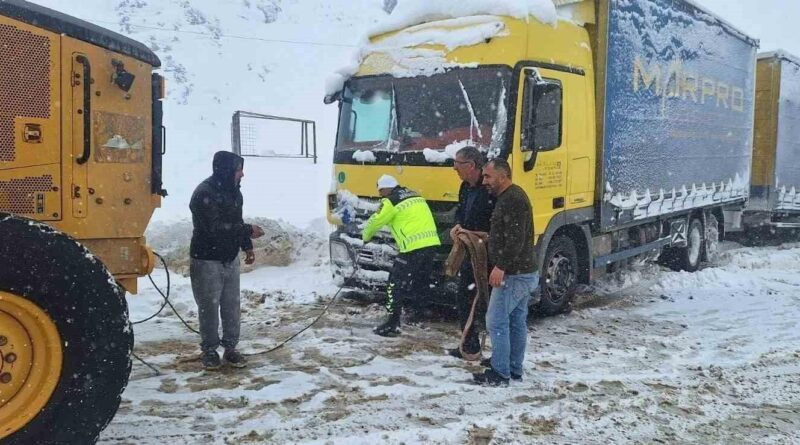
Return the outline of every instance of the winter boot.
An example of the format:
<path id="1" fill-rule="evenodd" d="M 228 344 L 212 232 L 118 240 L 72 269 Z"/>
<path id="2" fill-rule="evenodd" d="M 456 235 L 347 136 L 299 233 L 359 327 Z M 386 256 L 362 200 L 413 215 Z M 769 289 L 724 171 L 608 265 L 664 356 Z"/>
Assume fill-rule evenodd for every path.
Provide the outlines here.
<path id="1" fill-rule="evenodd" d="M 485 368 L 493 369 L 492 368 L 492 359 L 493 358 L 489 357 L 482 360 L 481 361 L 481 365 Z M 514 374 L 512 371 L 511 376 L 511 380 L 523 381 L 522 380 L 522 374 Z"/>
<path id="2" fill-rule="evenodd" d="M 375 334 L 386 337 L 399 335 L 400 317 L 400 311 L 393 312 L 395 313 L 390 313 L 382 324 L 374 328 L 373 331 Z"/>
<path id="3" fill-rule="evenodd" d="M 480 364 L 482 367 L 492 369 L 491 361 L 491 357 L 487 358 L 485 358 L 480 361 Z M 510 375 L 511 380 L 520 381 L 522 381 L 523 378 L 521 374 L 516 374 L 513 372 L 511 372 Z"/>
<path id="4" fill-rule="evenodd" d="M 484 373 L 479 373 L 473 374 L 473 378 L 474 382 L 480 385 L 485 386 L 508 386 L 509 382 L 509 379 L 504 377 L 491 368 L 486 369 Z"/>
<path id="5" fill-rule="evenodd" d="M 235 349 L 226 349 L 223 355 L 223 360 L 231 366 L 235 368 L 242 368 L 246 367 L 247 363 L 245 356 Z"/>
<path id="6" fill-rule="evenodd" d="M 201 362 L 205 370 L 215 370 L 221 368 L 221 361 L 218 353 L 214 350 L 203 351 L 201 358 Z"/>

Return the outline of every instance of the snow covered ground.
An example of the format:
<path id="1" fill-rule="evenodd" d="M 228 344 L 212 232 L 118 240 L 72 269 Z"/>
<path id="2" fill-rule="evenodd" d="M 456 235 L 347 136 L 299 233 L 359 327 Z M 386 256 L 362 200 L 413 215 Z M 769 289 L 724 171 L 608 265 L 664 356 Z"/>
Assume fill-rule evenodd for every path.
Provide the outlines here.
<path id="1" fill-rule="evenodd" d="M 287 267 L 264 268 L 243 275 L 243 350 L 251 354 L 248 369 L 207 372 L 200 369 L 198 338 L 186 330 L 170 312 L 135 328 L 137 353 L 162 371 L 160 376 L 136 362 L 118 415 L 100 438 L 103 444 L 362 443 L 637 443 L 788 443 L 800 441 L 800 243 L 750 249 L 728 242 L 719 262 L 693 274 L 672 272 L 651 264 L 606 278 L 579 299 L 576 309 L 568 315 L 531 321 L 524 380 L 505 388 L 483 388 L 469 384 L 469 373 L 480 368 L 444 355 L 443 348 L 457 343 L 455 323 L 432 321 L 405 327 L 402 336 L 386 340 L 369 332 L 383 314 L 380 308 L 339 300 L 317 325 L 274 353 L 260 354 L 313 320 L 334 293 L 323 250 Z M 196 317 L 188 279 L 172 275 L 172 298 L 178 310 L 192 322 Z M 147 285 L 141 295 L 130 299 L 132 320 L 143 318 L 158 309 L 160 297 Z M 166 280 L 161 270 L 154 279 L 161 284 Z"/>
<path id="2" fill-rule="evenodd" d="M 185 329 L 168 308 L 157 318 L 135 326 L 136 353 L 159 368 L 161 375 L 136 362 L 120 410 L 100 439 L 103 444 L 364 443 L 690 443 L 800 443 L 800 329 L 800 244 L 755 248 L 728 244 L 718 263 L 692 275 L 647 266 L 604 279 L 582 297 L 569 315 L 531 321 L 525 380 L 500 389 L 471 386 L 468 373 L 480 368 L 443 355 L 443 349 L 457 343 L 455 323 L 432 321 L 405 327 L 403 336 L 385 340 L 369 332 L 383 314 L 382 308 L 338 300 L 317 325 L 274 353 L 261 354 L 310 322 L 337 291 L 331 282 L 326 243 L 303 242 L 304 254 L 287 267 L 263 267 L 242 276 L 243 350 L 251 354 L 248 369 L 204 373 L 198 360 L 198 337 Z M 337 107 L 321 105 L 327 76 L 349 62 L 364 33 L 386 19 L 393 5 L 411 0 L 158 0 L 34 0 L 39 3 L 114 29 L 148 44 L 162 59 L 169 92 L 164 111 L 169 143 L 165 164 L 165 185 L 171 193 L 155 216 L 153 239 L 185 239 L 187 233 L 165 232 L 168 223 L 187 220 L 190 191 L 209 173 L 212 152 L 230 148 L 230 118 L 236 109 L 317 120 L 320 163 L 300 160 L 247 158 L 243 187 L 246 215 L 284 221 L 319 235 L 324 215 Z M 722 0 L 699 0 L 759 37 L 760 26 L 770 26 L 773 37 L 765 49 L 786 45 L 773 35 L 789 28 L 774 25 L 793 18 L 788 6 L 760 7 L 765 13 L 743 13 Z M 195 324 L 196 311 L 187 277 L 172 274 L 171 298 L 180 314 Z M 143 319 L 159 309 L 161 297 L 142 279 L 140 295 L 129 298 L 132 321 Z M 165 272 L 156 270 L 154 280 L 165 285 Z"/>

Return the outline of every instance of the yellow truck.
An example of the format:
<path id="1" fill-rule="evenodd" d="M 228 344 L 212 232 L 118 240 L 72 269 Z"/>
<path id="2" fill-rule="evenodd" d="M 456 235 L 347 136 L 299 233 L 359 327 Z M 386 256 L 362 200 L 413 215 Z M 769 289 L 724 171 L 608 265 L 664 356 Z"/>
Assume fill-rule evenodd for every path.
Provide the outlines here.
<path id="1" fill-rule="evenodd" d="M 750 199 L 743 217 L 743 224 L 748 232 L 760 233 L 762 229 L 800 229 L 800 152 L 800 59 L 783 51 L 762 53 L 758 55 L 755 113 L 755 135 Z"/>
<path id="2" fill-rule="evenodd" d="M 163 195 L 161 172 L 164 137 L 162 118 L 163 79 L 152 71 L 160 65 L 158 57 L 143 44 L 67 15 L 21 0 L 1 0 L 0 5 L 0 441 L 4 444 L 92 444 L 116 412 L 130 372 L 133 337 L 124 291 L 137 292 L 137 278 L 152 272 L 154 255 L 146 246 L 143 233 Z"/>
<path id="3" fill-rule="evenodd" d="M 753 131 L 756 53 L 758 42 L 689 0 L 559 0 L 551 11 L 544 2 L 523 14 L 511 3 L 504 11 L 502 1 L 464 15 L 422 14 L 397 21 L 403 25 L 374 34 L 361 52 L 357 71 L 343 72 L 340 84 L 331 81 L 326 103 L 339 102 L 339 124 L 334 156 L 333 189 L 329 197 L 329 220 L 338 227 L 329 240 L 333 272 L 344 285 L 357 290 L 382 289 L 394 254 L 389 237 L 364 245 L 358 237 L 365 218 L 376 208 L 376 179 L 383 174 L 393 174 L 401 184 L 422 193 L 435 212 L 442 241 L 448 241 L 460 181 L 451 169 L 454 153 L 463 146 L 476 146 L 490 157 L 508 158 L 513 170 L 513 181 L 526 191 L 532 203 L 537 255 L 542 276 L 539 309 L 547 315 L 567 310 L 579 283 L 588 283 L 595 274 L 635 257 L 651 256 L 676 269 L 696 270 L 704 259 L 714 256 L 721 232 L 737 229 L 749 191 Z M 445 303 L 451 284 L 439 281 Z"/>

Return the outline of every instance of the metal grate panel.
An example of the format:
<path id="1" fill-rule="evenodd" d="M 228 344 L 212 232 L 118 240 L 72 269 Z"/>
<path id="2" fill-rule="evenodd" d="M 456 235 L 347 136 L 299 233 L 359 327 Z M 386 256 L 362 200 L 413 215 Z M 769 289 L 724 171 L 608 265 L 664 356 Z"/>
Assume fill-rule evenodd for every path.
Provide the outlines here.
<path id="1" fill-rule="evenodd" d="M 18 214 L 31 214 L 44 213 L 43 202 L 37 203 L 37 194 L 52 191 L 53 187 L 53 178 L 50 174 L 38 177 L 26 177 L 23 179 L 12 179 L 9 181 L 0 181 L 0 212 L 4 212 Z"/>
<path id="2" fill-rule="evenodd" d="M 0 24 L 0 105 L 0 162 L 13 162 L 16 158 L 15 147 L 14 122 L 16 117 L 49 118 L 51 106 L 50 65 L 50 40 L 44 36 L 39 36 L 12 26 Z"/>
<path id="3" fill-rule="evenodd" d="M 238 111 L 234 113 L 231 127 L 232 151 L 237 154 L 243 156 L 270 157 L 275 158 L 310 158 L 317 163 L 316 134 L 316 126 L 315 121 L 285 117 L 267 115 L 243 111 Z"/>

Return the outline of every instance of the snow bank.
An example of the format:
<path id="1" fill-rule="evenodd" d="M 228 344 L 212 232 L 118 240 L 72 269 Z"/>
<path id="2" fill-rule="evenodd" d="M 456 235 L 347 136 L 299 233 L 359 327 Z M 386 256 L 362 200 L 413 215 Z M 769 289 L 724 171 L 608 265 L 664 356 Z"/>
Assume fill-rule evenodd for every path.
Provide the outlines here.
<path id="1" fill-rule="evenodd" d="M 248 219 L 247 222 L 259 225 L 266 232 L 263 237 L 253 240 L 256 262 L 252 265 L 246 265 L 242 262 L 242 271 L 247 272 L 263 266 L 277 266 L 284 267 L 300 260 L 307 260 L 316 261 L 324 257 L 327 251 L 327 241 L 326 237 L 314 230 L 302 230 L 285 222 L 264 218 Z M 193 227 L 190 220 L 182 220 L 175 222 L 156 222 L 149 227 L 146 233 L 147 242 L 154 250 L 165 258 L 171 271 L 184 275 L 188 274 L 190 261 L 189 250 Z"/>

